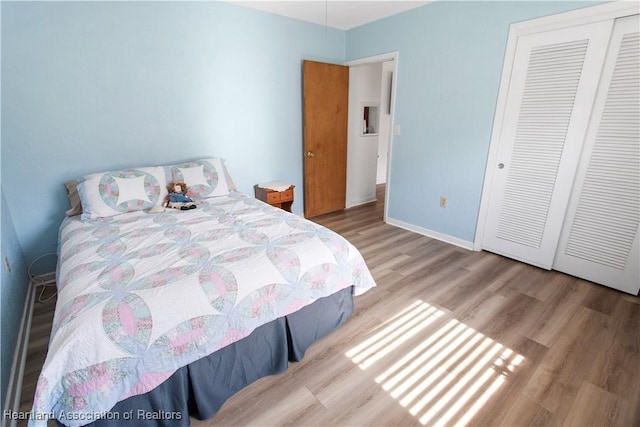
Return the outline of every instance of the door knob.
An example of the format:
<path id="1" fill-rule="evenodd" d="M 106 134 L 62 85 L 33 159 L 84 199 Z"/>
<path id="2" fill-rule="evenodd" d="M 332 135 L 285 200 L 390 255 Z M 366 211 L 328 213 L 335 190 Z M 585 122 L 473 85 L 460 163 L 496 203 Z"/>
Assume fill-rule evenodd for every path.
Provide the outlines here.
<path id="1" fill-rule="evenodd" d="M 308 151 L 306 154 L 307 159 L 308 158 L 311 158 L 315 156 L 315 155 L 312 151 Z"/>
<path id="2" fill-rule="evenodd" d="M 498 166 L 499 169 L 503 169 L 504 168 L 504 164 L 503 163 L 499 163 Z"/>

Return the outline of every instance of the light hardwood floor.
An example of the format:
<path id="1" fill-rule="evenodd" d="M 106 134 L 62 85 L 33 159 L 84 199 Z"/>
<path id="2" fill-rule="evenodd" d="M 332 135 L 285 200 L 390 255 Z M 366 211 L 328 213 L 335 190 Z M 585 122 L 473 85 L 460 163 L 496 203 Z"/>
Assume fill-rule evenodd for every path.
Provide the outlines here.
<path id="1" fill-rule="evenodd" d="M 379 286 L 356 299 L 355 314 L 340 328 L 313 345 L 300 363 L 292 363 L 286 372 L 261 379 L 232 397 L 215 417 L 206 421 L 191 420 L 194 426 L 232 425 L 237 426 L 344 426 L 457 425 L 498 426 L 540 425 L 545 426 L 640 426 L 640 299 L 557 272 L 546 271 L 486 252 L 472 252 L 382 223 L 382 203 L 373 203 L 313 219 L 347 237 L 362 252 Z M 23 408 L 29 409 L 38 370 L 44 356 L 51 316 L 50 305 L 37 306 L 24 386 Z M 383 187 L 379 188 L 379 200 L 383 200 Z"/>

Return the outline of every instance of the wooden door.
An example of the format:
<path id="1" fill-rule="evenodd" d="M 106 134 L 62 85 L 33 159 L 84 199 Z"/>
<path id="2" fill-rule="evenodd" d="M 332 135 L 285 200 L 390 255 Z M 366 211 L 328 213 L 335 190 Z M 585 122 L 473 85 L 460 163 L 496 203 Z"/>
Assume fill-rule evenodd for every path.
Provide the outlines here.
<path id="1" fill-rule="evenodd" d="M 637 15 L 616 20 L 585 143 L 554 265 L 554 269 L 636 295 L 640 288 L 640 126 L 640 20 Z"/>
<path id="2" fill-rule="evenodd" d="M 348 112 L 348 92 L 349 68 L 345 66 L 309 61 L 303 61 L 303 114 L 304 136 L 303 152 L 304 160 L 304 213 L 306 218 L 314 217 L 319 215 L 344 209 L 346 200 L 347 144 Z"/>
<path id="3" fill-rule="evenodd" d="M 492 175 L 482 248 L 549 270 L 552 266 L 594 98 L 613 22 L 601 22 L 591 24 L 518 37 L 503 117 L 496 116 L 495 126 L 500 127 L 496 163 L 486 166 Z"/>

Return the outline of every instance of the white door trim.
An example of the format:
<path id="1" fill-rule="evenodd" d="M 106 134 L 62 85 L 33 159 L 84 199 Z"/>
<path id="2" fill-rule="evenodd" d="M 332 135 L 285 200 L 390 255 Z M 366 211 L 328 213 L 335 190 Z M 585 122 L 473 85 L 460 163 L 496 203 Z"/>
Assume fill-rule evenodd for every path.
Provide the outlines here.
<path id="1" fill-rule="evenodd" d="M 390 61 L 394 61 L 394 65 L 392 78 L 391 107 L 391 130 L 389 134 L 386 181 L 386 187 L 384 204 L 383 219 L 385 223 L 387 222 L 388 208 L 389 204 L 388 203 L 391 185 L 391 176 L 390 171 L 392 159 L 392 149 L 394 140 L 393 135 L 393 128 L 395 121 L 395 113 L 396 93 L 398 69 L 399 52 L 397 51 L 390 52 L 348 61 L 343 64 L 347 66 L 359 66 L 368 64 L 385 62 Z"/>
<path id="2" fill-rule="evenodd" d="M 368 57 L 361 58 L 345 62 L 343 65 L 349 66 L 353 66 L 364 65 L 374 63 L 384 62 L 392 60 L 397 60 L 398 56 L 398 51 L 391 52 L 380 54 Z"/>

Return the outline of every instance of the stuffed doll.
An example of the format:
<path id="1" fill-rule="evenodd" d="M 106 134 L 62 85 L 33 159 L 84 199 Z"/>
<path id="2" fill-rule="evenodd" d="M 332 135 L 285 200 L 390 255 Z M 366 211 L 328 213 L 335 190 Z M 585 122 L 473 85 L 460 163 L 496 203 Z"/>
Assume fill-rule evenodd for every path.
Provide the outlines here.
<path id="1" fill-rule="evenodd" d="M 175 183 L 170 183 L 167 187 L 169 193 L 167 199 L 165 203 L 167 207 L 183 210 L 195 209 L 196 205 L 193 200 L 189 197 L 189 193 L 187 189 L 187 185 L 183 182 L 173 182 Z"/>

